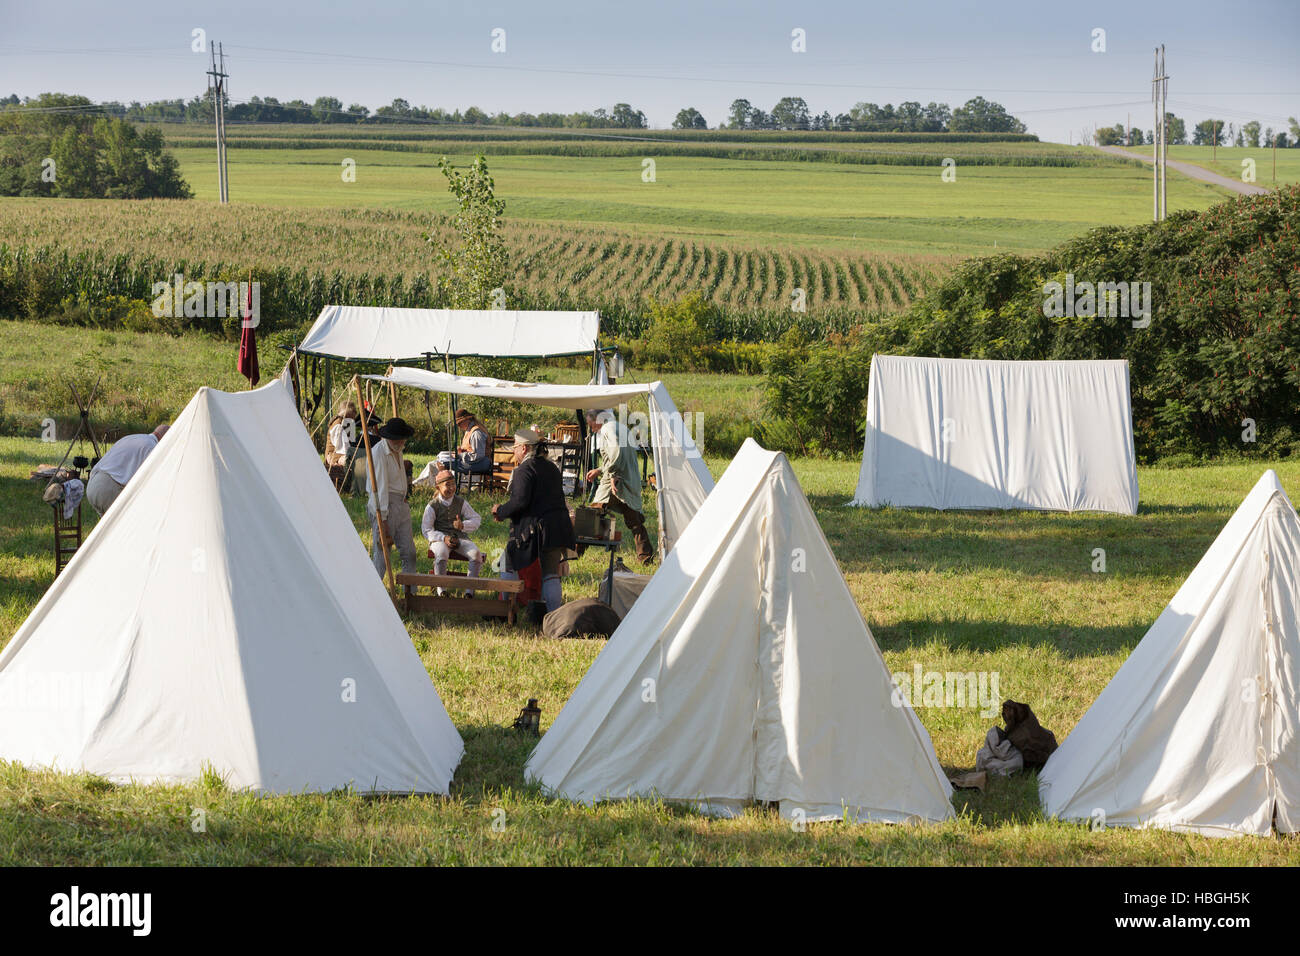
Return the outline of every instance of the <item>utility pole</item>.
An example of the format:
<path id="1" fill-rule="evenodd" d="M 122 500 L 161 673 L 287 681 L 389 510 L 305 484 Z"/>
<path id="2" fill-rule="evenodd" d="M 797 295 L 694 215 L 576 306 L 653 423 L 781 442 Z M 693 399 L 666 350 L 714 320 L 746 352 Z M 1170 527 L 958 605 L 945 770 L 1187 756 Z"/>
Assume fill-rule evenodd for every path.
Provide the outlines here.
<path id="1" fill-rule="evenodd" d="M 226 160 L 226 146 L 224 116 L 224 109 L 228 75 L 225 70 L 224 53 L 221 44 L 214 44 L 211 50 L 211 67 L 209 71 L 209 91 L 213 96 L 218 159 L 219 203 L 224 204 L 229 202 L 228 187 L 228 172 Z"/>
<path id="2" fill-rule="evenodd" d="M 1155 134 L 1153 145 L 1153 222 L 1159 222 L 1159 186 L 1160 144 L 1163 134 L 1163 126 L 1160 114 L 1160 100 L 1158 91 L 1159 83 L 1159 52 L 1157 48 L 1154 57 L 1152 88 L 1152 98 L 1155 124 L 1153 130 Z"/>
<path id="3" fill-rule="evenodd" d="M 1162 221 L 1167 214 L 1166 191 L 1167 128 L 1166 120 L 1167 112 L 1167 83 L 1169 78 L 1165 72 L 1164 53 L 1164 45 L 1155 49 L 1155 59 L 1153 77 L 1152 97 L 1155 110 L 1155 142 L 1153 146 L 1153 221 Z"/>
<path id="4" fill-rule="evenodd" d="M 1131 146 L 1131 113 L 1126 113 L 1125 136 L 1125 146 L 1127 147 Z"/>
<path id="5" fill-rule="evenodd" d="M 1169 213 L 1169 204 L 1165 203 L 1166 193 L 1169 188 L 1169 130 L 1165 129 L 1160 138 L 1160 218 L 1162 222 Z M 1169 74 L 1165 69 L 1165 43 L 1160 43 L 1160 118 L 1162 127 L 1167 125 L 1169 114 Z"/>
<path id="6" fill-rule="evenodd" d="M 1217 120 L 1212 120 L 1212 162 L 1217 161 Z"/>

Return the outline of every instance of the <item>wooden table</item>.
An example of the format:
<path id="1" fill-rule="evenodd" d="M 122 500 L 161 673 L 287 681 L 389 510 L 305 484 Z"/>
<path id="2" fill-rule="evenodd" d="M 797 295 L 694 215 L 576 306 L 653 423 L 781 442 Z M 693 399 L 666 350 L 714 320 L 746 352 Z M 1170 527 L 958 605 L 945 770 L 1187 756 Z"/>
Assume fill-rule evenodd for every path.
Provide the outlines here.
<path id="1" fill-rule="evenodd" d="M 613 538 L 606 538 L 576 537 L 577 544 L 586 547 L 598 547 L 607 549 L 609 553 L 609 573 L 612 574 L 615 561 L 616 553 L 621 543 L 621 532 L 615 531 Z"/>

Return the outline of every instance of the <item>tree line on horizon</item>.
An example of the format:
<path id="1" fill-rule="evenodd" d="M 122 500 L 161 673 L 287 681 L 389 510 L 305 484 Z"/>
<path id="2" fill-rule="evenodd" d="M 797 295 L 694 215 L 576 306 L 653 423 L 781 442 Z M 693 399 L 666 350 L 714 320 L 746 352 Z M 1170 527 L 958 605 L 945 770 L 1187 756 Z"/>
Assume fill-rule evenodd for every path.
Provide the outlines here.
<path id="1" fill-rule="evenodd" d="M 1239 124 L 1214 118 L 1202 120 L 1193 127 L 1190 145 L 1214 145 L 1228 147 L 1256 148 L 1267 147 L 1290 148 L 1300 145 L 1300 124 L 1295 117 L 1289 117 L 1289 131 L 1275 130 L 1254 120 Z M 1130 145 L 1154 145 L 1154 131 L 1131 127 L 1126 131 L 1123 123 L 1118 123 L 1113 127 L 1100 127 L 1095 132 L 1096 144 L 1103 146 Z M 1169 145 L 1189 145 L 1185 121 L 1171 113 L 1165 113 L 1166 139 Z"/>
<path id="2" fill-rule="evenodd" d="M 357 102 L 345 107 L 340 99 L 323 95 L 311 103 L 298 99 L 282 102 L 273 97 L 252 96 L 248 101 L 228 105 L 226 116 L 229 123 L 370 124 L 389 122 L 422 122 L 471 125 L 583 129 L 648 129 L 645 113 L 624 102 L 612 107 L 569 113 L 489 113 L 472 105 L 462 111 L 412 105 L 401 97 L 373 111 Z M 999 104 L 978 96 L 953 110 L 947 104 L 906 101 L 897 105 L 857 102 L 846 113 L 814 112 L 802 97 L 781 97 L 769 112 L 740 97 L 732 102 L 725 120 L 714 128 L 737 130 L 913 132 L 1026 132 L 1026 126 Z M 110 100 L 92 105 L 103 115 L 136 123 L 212 122 L 214 108 L 210 91 L 189 100 L 177 99 L 124 103 Z M 711 128 L 702 114 L 694 106 L 680 109 L 671 125 L 673 129 L 700 130 Z M 14 94 L 0 99 L 0 111 L 35 106 L 40 98 L 22 98 Z"/>

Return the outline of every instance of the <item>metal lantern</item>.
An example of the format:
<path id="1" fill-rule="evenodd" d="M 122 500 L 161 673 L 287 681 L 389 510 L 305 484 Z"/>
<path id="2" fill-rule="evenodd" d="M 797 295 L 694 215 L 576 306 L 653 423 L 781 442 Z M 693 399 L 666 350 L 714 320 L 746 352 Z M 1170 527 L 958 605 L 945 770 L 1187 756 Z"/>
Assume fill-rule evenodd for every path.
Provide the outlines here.
<path id="1" fill-rule="evenodd" d="M 541 712 L 536 698 L 530 698 L 527 703 L 513 723 L 514 729 L 530 733 L 536 736 L 540 734 L 540 724 Z"/>

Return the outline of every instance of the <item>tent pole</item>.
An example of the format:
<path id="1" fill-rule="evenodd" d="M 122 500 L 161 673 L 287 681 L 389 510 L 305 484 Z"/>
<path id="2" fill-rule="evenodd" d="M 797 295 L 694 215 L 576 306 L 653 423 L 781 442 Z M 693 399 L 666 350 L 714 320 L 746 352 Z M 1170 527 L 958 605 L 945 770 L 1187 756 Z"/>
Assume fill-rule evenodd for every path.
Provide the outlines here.
<path id="1" fill-rule="evenodd" d="M 347 379 L 335 394 L 330 396 L 330 409 L 336 408 L 336 401 L 342 395 L 347 393 L 351 387 L 351 381 Z M 326 417 L 312 429 L 309 434 L 314 442 L 318 431 L 329 422 L 330 418 Z M 326 434 L 326 441 L 328 441 L 328 431 Z"/>
<path id="2" fill-rule="evenodd" d="M 431 429 L 431 435 L 436 437 L 436 424 L 433 418 L 431 397 L 429 392 L 426 389 L 423 393 L 424 397 L 424 405 Z M 432 353 L 426 351 L 424 355 L 426 371 L 431 371 L 431 359 Z"/>
<path id="3" fill-rule="evenodd" d="M 459 442 L 457 442 L 457 427 L 455 423 L 455 397 L 449 392 L 447 396 L 449 421 L 448 419 L 448 443 L 452 445 L 453 450 L 459 448 Z M 456 360 L 453 356 L 450 360 L 450 374 L 457 375 L 457 365 Z M 448 370 L 448 356 L 444 353 L 444 370 Z"/>
<path id="4" fill-rule="evenodd" d="M 586 473 L 590 468 L 590 452 L 586 422 L 585 409 L 575 409 L 579 430 L 579 465 L 580 473 L 575 484 L 575 490 L 580 487 L 589 500 L 591 496 L 588 492 Z"/>
<path id="5" fill-rule="evenodd" d="M 302 413 L 301 390 L 301 384 L 299 374 L 299 368 L 297 346 L 296 344 L 290 355 L 288 361 L 291 367 L 290 378 L 292 386 L 295 407 L 301 417 Z"/>
<path id="6" fill-rule="evenodd" d="M 333 361 L 327 358 L 325 366 L 325 394 L 329 396 L 330 406 L 325 409 L 325 413 L 322 419 L 322 423 L 327 423 L 331 417 L 330 412 L 333 411 L 333 403 L 334 399 L 332 381 L 332 371 Z M 328 432 L 325 439 L 328 443 Z"/>
<path id="7" fill-rule="evenodd" d="M 359 403 L 361 402 L 363 440 L 366 453 L 369 487 L 375 490 L 377 512 L 376 519 L 376 526 L 384 559 L 389 591 L 393 594 L 394 586 L 393 575 L 389 553 L 390 545 L 378 511 L 379 504 L 377 490 L 377 482 L 369 436 L 368 419 L 365 413 L 365 407 L 362 395 L 359 377 L 354 374 L 352 382 L 356 389 Z"/>

